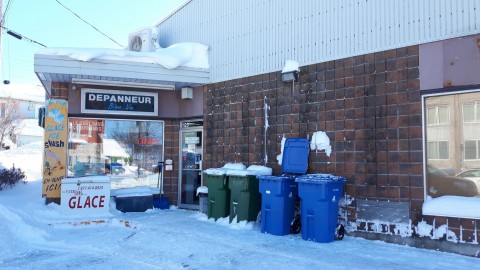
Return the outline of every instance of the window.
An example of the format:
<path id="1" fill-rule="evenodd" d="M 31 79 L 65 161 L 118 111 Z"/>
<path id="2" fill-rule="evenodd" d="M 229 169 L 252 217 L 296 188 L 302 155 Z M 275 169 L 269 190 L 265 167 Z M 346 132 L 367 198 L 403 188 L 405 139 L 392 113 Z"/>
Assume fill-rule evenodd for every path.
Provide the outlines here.
<path id="1" fill-rule="evenodd" d="M 475 140 L 466 140 L 464 146 L 465 144 L 465 148 L 464 155 L 465 160 L 473 160 L 480 159 L 479 154 L 479 141 Z"/>
<path id="2" fill-rule="evenodd" d="M 478 101 L 471 103 L 467 103 L 463 105 L 463 122 L 466 123 L 472 123 L 480 122 L 480 103 Z"/>
<path id="3" fill-rule="evenodd" d="M 428 151 L 427 153 L 428 159 L 449 159 L 449 142 L 447 141 L 432 141 L 428 142 L 428 148 L 427 146 Z"/>
<path id="4" fill-rule="evenodd" d="M 426 172 L 425 184 L 427 197 L 424 205 L 424 214 L 433 215 L 458 216 L 472 218 L 480 218 L 478 214 L 457 214 L 465 212 L 461 209 L 469 209 L 472 202 L 476 204 L 480 198 L 480 91 L 478 92 L 454 93 L 424 97 L 425 134 Z M 453 213 L 444 207 L 433 210 L 425 205 L 437 205 L 436 202 L 442 202 L 435 198 L 444 198 L 449 200 L 449 208 L 456 209 Z"/>
<path id="5" fill-rule="evenodd" d="M 439 125 L 448 124 L 449 122 L 449 107 L 447 106 L 433 106 L 435 107 L 431 107 L 427 108 L 427 125 Z"/>
<path id="6" fill-rule="evenodd" d="M 163 160 L 163 140 L 164 124 L 160 121 L 139 121 L 98 119 L 69 118 L 68 177 L 74 177 L 102 175 L 110 175 L 112 189 L 119 188 L 128 188 L 138 186 L 148 186 L 154 188 L 159 188 L 161 177 L 158 171 L 158 162 Z"/>

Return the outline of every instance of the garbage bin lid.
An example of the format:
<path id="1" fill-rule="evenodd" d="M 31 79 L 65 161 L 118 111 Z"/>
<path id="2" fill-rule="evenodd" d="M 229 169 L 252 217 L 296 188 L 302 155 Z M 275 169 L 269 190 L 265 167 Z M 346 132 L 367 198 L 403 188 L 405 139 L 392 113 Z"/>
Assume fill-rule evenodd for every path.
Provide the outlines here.
<path id="1" fill-rule="evenodd" d="M 309 143 L 307 139 L 303 138 L 288 138 L 285 142 L 282 161 L 282 173 L 286 173 L 305 174 L 307 170 L 308 165 Z"/>
<path id="2" fill-rule="evenodd" d="M 296 178 L 295 182 L 302 183 L 327 184 L 325 183 L 340 183 L 344 184 L 347 180 L 343 177 L 337 176 L 329 174 L 310 174 L 308 175 L 301 176 L 297 178 Z"/>

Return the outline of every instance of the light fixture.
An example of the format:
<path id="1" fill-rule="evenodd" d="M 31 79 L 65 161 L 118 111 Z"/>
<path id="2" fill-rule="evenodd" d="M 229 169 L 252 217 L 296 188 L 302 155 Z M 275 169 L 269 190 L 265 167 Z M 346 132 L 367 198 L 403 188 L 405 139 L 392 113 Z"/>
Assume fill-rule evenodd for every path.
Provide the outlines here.
<path id="1" fill-rule="evenodd" d="M 73 90 L 77 90 L 77 88 L 74 84 L 71 88 Z"/>
<path id="2" fill-rule="evenodd" d="M 152 83 L 130 82 L 119 81 L 99 80 L 91 79 L 77 78 L 72 78 L 71 82 L 75 84 L 97 85 L 102 86 L 114 86 L 134 88 L 154 89 L 171 90 L 175 90 L 175 85 L 171 84 L 160 84 Z"/>
<path id="3" fill-rule="evenodd" d="M 193 99 L 193 89 L 188 87 L 185 87 L 181 89 L 181 98 L 184 99 Z"/>
<path id="4" fill-rule="evenodd" d="M 284 72 L 281 73 L 281 77 L 283 82 L 294 82 L 298 81 L 298 78 L 299 74 L 298 70 L 294 70 L 290 71 Z"/>

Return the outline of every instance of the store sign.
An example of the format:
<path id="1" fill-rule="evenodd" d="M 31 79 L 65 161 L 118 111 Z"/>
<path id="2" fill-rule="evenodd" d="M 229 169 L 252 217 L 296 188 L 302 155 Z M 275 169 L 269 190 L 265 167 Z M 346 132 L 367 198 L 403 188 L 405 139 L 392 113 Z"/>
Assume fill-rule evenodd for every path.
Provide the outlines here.
<path id="1" fill-rule="evenodd" d="M 67 146 L 68 117 L 67 102 L 66 100 L 48 100 L 46 106 L 46 110 L 44 136 L 43 174 L 42 197 L 53 198 L 60 198 L 61 181 L 66 176 L 66 166 L 67 160 L 66 156 Z"/>
<path id="2" fill-rule="evenodd" d="M 200 142 L 200 138 L 198 137 L 185 137 L 185 144 L 199 144 Z"/>
<path id="3" fill-rule="evenodd" d="M 112 90 L 90 89 L 85 88 L 81 90 L 81 101 L 82 107 L 80 112 L 85 113 L 120 114 L 154 116 L 158 116 L 158 94 L 149 92 L 124 91 Z"/>
<path id="4" fill-rule="evenodd" d="M 110 193 L 110 178 L 106 176 L 96 176 L 93 177 L 67 178 L 62 180 L 61 195 L 61 210 L 62 214 L 86 215 L 86 216 L 103 215 L 109 213 Z"/>
<path id="5" fill-rule="evenodd" d="M 183 122 L 182 125 L 183 128 L 198 127 L 204 126 L 203 125 L 203 121 L 191 121 L 187 122 Z"/>

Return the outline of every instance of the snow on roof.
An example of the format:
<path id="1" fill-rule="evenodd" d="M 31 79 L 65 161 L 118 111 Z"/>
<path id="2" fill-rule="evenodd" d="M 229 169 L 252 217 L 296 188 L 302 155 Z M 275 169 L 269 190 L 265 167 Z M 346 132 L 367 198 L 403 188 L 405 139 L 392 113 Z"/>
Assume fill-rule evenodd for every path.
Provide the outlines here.
<path id="1" fill-rule="evenodd" d="M 103 141 L 103 154 L 104 156 L 123 157 L 130 157 L 130 156 L 125 150 L 116 140 L 104 138 Z"/>
<path id="2" fill-rule="evenodd" d="M 44 130 L 42 127 L 38 126 L 38 120 L 36 119 L 24 119 L 19 123 L 18 128 L 15 132 L 17 135 L 30 136 L 35 136 L 42 137 L 42 139 L 44 134 Z"/>
<path id="3" fill-rule="evenodd" d="M 0 84 L 0 98 L 10 98 L 14 99 L 31 101 L 40 103 L 45 102 L 45 91 L 43 87 L 35 85 L 23 84 Z"/>
<path id="4" fill-rule="evenodd" d="M 160 48 L 153 52 L 138 52 L 119 49 L 89 48 L 48 48 L 42 49 L 36 53 L 38 54 L 64 56 L 80 61 L 87 62 L 94 60 L 113 60 L 133 62 L 158 64 L 168 69 L 174 69 L 178 67 L 186 67 L 207 69 L 209 68 L 208 59 L 208 46 L 199 43 L 189 42 L 185 42 L 174 44 L 166 48 Z"/>

